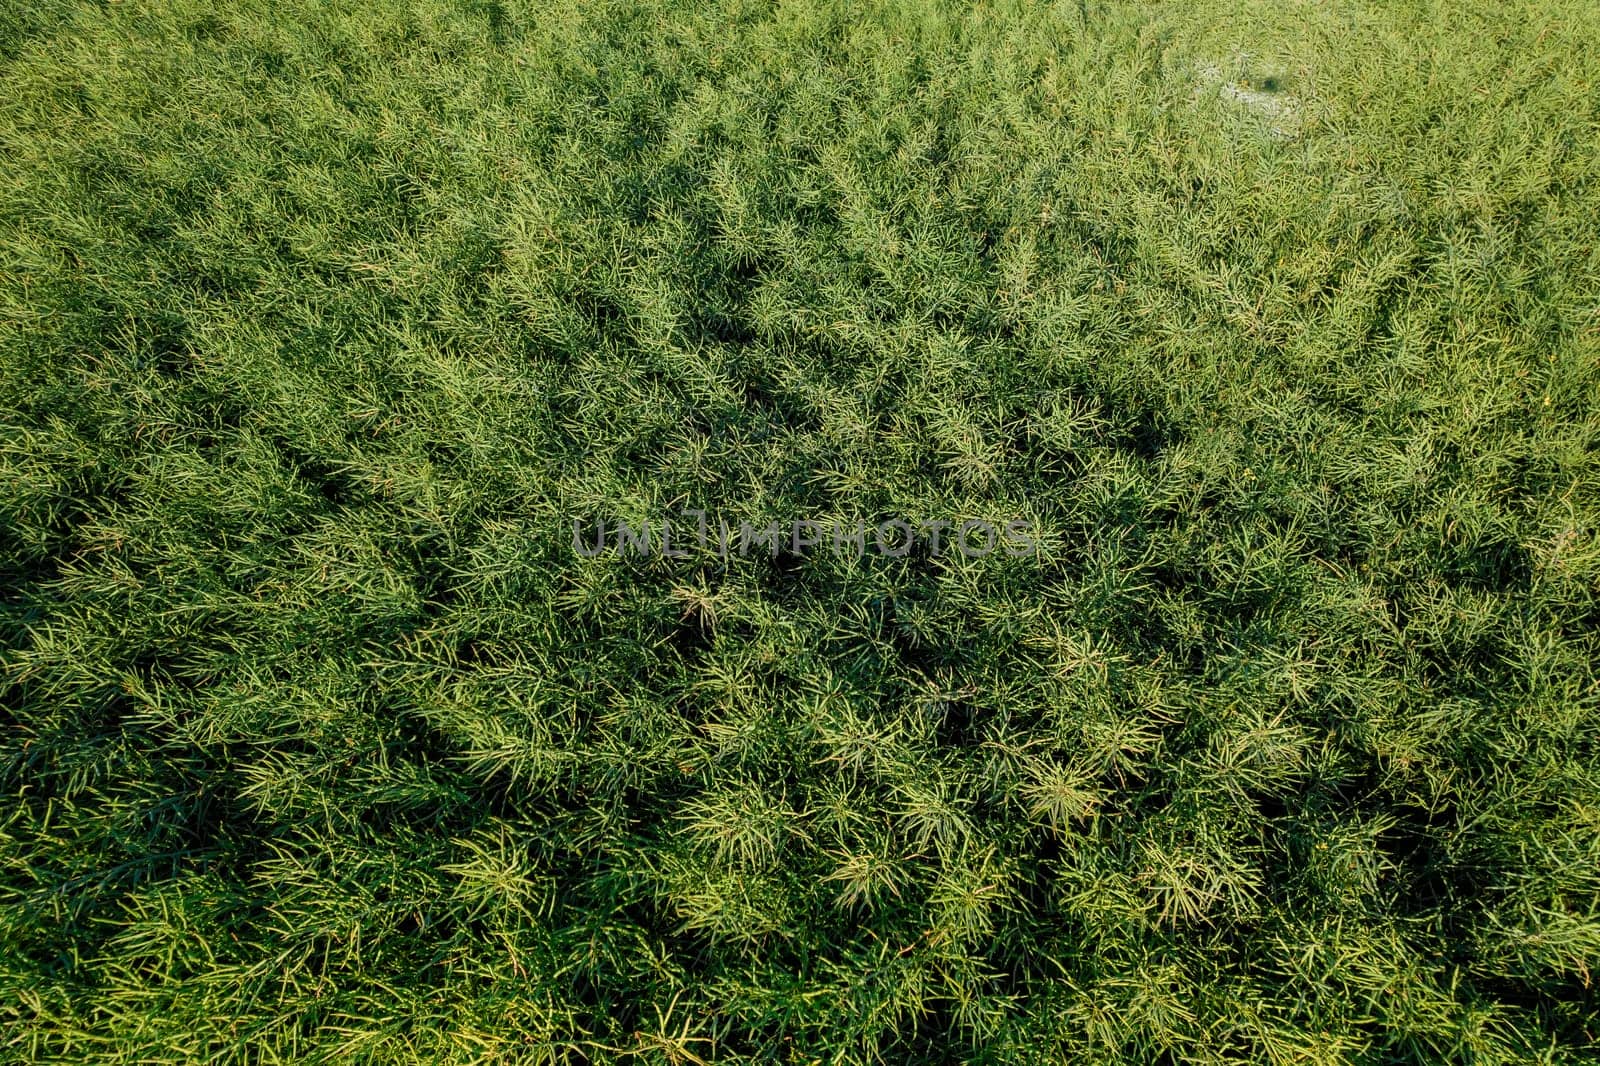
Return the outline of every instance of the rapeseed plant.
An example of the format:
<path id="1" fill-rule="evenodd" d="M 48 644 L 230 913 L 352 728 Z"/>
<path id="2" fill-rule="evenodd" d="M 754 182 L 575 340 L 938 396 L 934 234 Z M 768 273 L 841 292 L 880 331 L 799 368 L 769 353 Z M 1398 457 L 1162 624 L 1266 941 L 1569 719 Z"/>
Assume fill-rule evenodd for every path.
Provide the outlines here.
<path id="1" fill-rule="evenodd" d="M 0 4 L 0 474 L 0 1046 L 9 1060 L 50 1062 L 1587 1062 L 1600 1033 L 1600 366 L 1600 10 L 1587 0 L 1454 3 L 838 0 L 372 0 L 46 2 Z M 1025 521 L 1038 538 L 1029 553 L 758 551 L 685 557 L 574 550 L 572 523 L 695 512 L 732 525 Z"/>

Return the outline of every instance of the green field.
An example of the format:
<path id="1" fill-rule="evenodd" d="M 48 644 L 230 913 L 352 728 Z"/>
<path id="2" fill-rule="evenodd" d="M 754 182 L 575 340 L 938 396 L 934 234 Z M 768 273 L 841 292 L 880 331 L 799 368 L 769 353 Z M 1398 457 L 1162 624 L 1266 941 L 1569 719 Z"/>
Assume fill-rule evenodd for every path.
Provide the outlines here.
<path id="1" fill-rule="evenodd" d="M 0 1061 L 80 1063 L 1590 1063 L 1600 1051 L 1600 1 L 776 0 L 0 0 Z M 695 508 L 727 524 L 1030 522 L 1031 553 L 757 551 L 644 557 L 583 551 L 573 523 L 657 521 Z"/>

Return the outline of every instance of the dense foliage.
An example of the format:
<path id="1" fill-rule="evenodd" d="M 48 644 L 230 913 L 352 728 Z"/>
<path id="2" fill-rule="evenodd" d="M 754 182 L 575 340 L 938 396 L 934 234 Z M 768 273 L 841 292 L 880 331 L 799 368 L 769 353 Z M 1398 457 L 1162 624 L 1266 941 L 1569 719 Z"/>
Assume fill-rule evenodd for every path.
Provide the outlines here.
<path id="1" fill-rule="evenodd" d="M 1591 0 L 1435 3 L 624 0 L 0 1 L 0 939 L 0 1044 L 8 1058 L 57 1061 L 686 1062 L 1580 1062 L 1600 1033 L 1600 423 L 1600 8 Z M 584 558 L 572 548 L 574 517 L 656 517 L 684 507 L 755 523 L 800 517 L 1031 520 L 1046 534 L 1038 556 Z"/>

